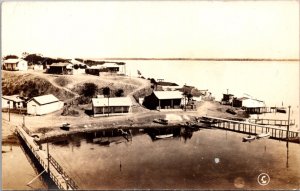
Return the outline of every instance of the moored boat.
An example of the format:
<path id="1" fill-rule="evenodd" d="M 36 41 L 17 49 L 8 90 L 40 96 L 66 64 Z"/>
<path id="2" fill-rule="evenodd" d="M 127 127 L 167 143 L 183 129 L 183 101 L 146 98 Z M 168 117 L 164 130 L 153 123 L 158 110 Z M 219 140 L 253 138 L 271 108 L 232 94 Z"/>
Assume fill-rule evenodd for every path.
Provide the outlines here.
<path id="1" fill-rule="evenodd" d="M 165 134 L 163 135 L 156 135 L 155 138 L 160 139 L 170 138 L 173 137 L 173 134 Z"/>
<path id="2" fill-rule="evenodd" d="M 161 124 L 166 125 L 168 124 L 168 120 L 160 118 L 158 119 L 154 119 L 153 122 Z"/>
<path id="3" fill-rule="evenodd" d="M 243 137 L 243 141 L 252 141 L 256 139 L 256 137 L 251 135 L 247 135 L 249 136 Z"/>
<path id="4" fill-rule="evenodd" d="M 286 113 L 286 111 L 287 113 L 286 108 L 282 107 L 278 107 L 277 109 L 276 107 L 276 112 L 281 113 Z"/>
<path id="5" fill-rule="evenodd" d="M 69 131 L 70 127 L 70 124 L 68 123 L 63 123 L 61 127 L 59 127 L 63 130 Z"/>
<path id="6" fill-rule="evenodd" d="M 269 132 L 267 133 L 262 133 L 257 135 L 256 137 L 259 138 L 269 138 L 270 137 L 270 133 Z"/>

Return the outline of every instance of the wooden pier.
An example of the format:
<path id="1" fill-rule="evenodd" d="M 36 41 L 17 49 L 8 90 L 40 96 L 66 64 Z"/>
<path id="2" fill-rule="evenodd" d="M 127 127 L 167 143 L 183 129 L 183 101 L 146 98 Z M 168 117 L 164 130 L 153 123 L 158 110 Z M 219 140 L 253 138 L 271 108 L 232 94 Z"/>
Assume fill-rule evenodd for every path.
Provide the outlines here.
<path id="1" fill-rule="evenodd" d="M 48 153 L 40 148 L 40 145 L 39 145 L 35 142 L 34 138 L 29 135 L 22 127 L 17 126 L 16 130 L 17 130 L 18 135 L 22 138 L 27 146 L 40 164 L 49 175 L 50 177 L 57 186 L 59 189 L 66 190 L 74 190 L 78 189 L 78 187 L 74 181 L 65 173 L 63 169 L 55 159 Z"/>
<path id="2" fill-rule="evenodd" d="M 270 132 L 271 138 L 282 140 L 286 140 L 287 136 L 287 130 L 282 128 L 269 126 L 256 124 L 246 122 L 230 120 L 221 118 L 206 116 L 208 118 L 216 120 L 218 122 L 213 126 L 217 128 L 229 130 L 243 133 L 256 135 L 262 133 L 266 133 Z M 299 131 L 294 131 L 290 130 L 289 133 L 289 138 L 294 138 L 299 137 Z"/>
<path id="3" fill-rule="evenodd" d="M 270 119 L 249 119 L 249 122 L 252 123 L 258 124 L 261 125 L 265 125 L 280 126 L 288 126 L 288 120 L 284 120 Z M 295 120 L 290 120 L 290 124 L 289 124 L 290 126 L 295 125 Z"/>

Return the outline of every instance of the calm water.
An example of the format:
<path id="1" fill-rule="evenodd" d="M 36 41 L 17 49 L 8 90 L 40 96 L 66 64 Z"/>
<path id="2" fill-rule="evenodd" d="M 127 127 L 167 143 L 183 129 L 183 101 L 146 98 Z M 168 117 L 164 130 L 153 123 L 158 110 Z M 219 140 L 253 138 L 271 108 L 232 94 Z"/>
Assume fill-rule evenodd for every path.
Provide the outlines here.
<path id="1" fill-rule="evenodd" d="M 242 142 L 243 134 L 214 129 L 202 129 L 195 132 L 181 128 L 172 130 L 147 130 L 147 132 L 134 130 L 130 130 L 133 136 L 127 139 L 114 132 L 102 132 L 73 136 L 50 145 L 50 152 L 66 170 L 80 187 L 84 189 L 102 189 L 165 188 L 172 189 L 176 188 L 217 189 L 250 188 L 261 189 L 286 189 L 299 188 L 300 182 L 300 173 L 299 169 L 300 161 L 300 145 L 289 143 L 287 148 L 287 143 L 269 139 L 262 139 L 251 142 Z M 266 186 L 260 186 L 257 181 L 257 176 L 263 172 L 268 173 L 271 179 L 270 183 Z M 171 138 L 155 140 L 155 135 L 173 133 L 175 137 Z"/>

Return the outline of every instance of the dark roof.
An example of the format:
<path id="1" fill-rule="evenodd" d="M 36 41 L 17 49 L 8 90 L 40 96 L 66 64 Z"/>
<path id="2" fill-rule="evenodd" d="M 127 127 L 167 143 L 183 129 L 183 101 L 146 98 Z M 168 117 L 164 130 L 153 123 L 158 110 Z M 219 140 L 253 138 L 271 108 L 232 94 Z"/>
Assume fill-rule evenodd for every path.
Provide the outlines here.
<path id="1" fill-rule="evenodd" d="M 158 84 L 156 85 L 167 86 L 178 86 L 178 84 L 171 82 L 160 81 L 156 83 Z"/>

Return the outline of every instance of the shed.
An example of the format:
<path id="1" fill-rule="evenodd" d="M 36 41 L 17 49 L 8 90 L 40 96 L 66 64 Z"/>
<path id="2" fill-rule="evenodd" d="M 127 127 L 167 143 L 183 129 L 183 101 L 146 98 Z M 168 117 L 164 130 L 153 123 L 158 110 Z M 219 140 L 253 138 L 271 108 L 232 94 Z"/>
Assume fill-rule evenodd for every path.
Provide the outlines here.
<path id="1" fill-rule="evenodd" d="M 181 101 L 183 97 L 182 92 L 178 91 L 153 91 L 152 94 L 144 98 L 144 100 L 143 104 L 146 108 L 154 110 L 155 109 L 159 109 L 157 110 L 164 109 L 179 109 L 181 105 Z"/>
<path id="2" fill-rule="evenodd" d="M 28 65 L 27 61 L 20 59 L 8 59 L 4 61 L 5 68 L 6 70 L 17 71 L 27 71 L 28 69 Z"/>
<path id="3" fill-rule="evenodd" d="M 31 99 L 27 102 L 27 113 L 33 115 L 42 115 L 57 111 L 63 108 L 64 103 L 54 96 L 55 95 L 50 94 L 48 95 L 46 95 L 35 97 Z"/>
<path id="4" fill-rule="evenodd" d="M 108 114 L 113 115 L 127 114 L 131 112 L 132 101 L 131 100 L 129 97 L 115 97 L 111 98 L 92 98 L 92 108 L 94 116 L 94 117 L 99 116 L 103 116 Z"/>
<path id="5" fill-rule="evenodd" d="M 245 109 L 247 113 L 252 114 L 258 114 L 262 113 L 266 110 L 266 106 L 264 102 L 264 101 L 259 100 L 245 97 L 241 97 L 243 98 L 237 98 L 233 99 L 233 106 L 236 107 L 241 107 Z"/>
<path id="6" fill-rule="evenodd" d="M 86 73 L 86 70 L 84 70 L 88 67 L 87 66 L 86 64 L 75 59 L 72 59 L 71 62 L 73 65 L 73 74 L 82 74 Z"/>
<path id="7" fill-rule="evenodd" d="M 58 63 L 54 63 L 51 65 L 50 66 L 48 70 L 48 73 L 57 74 L 73 74 L 73 65 L 70 63 L 66 63 L 60 62 Z"/>

